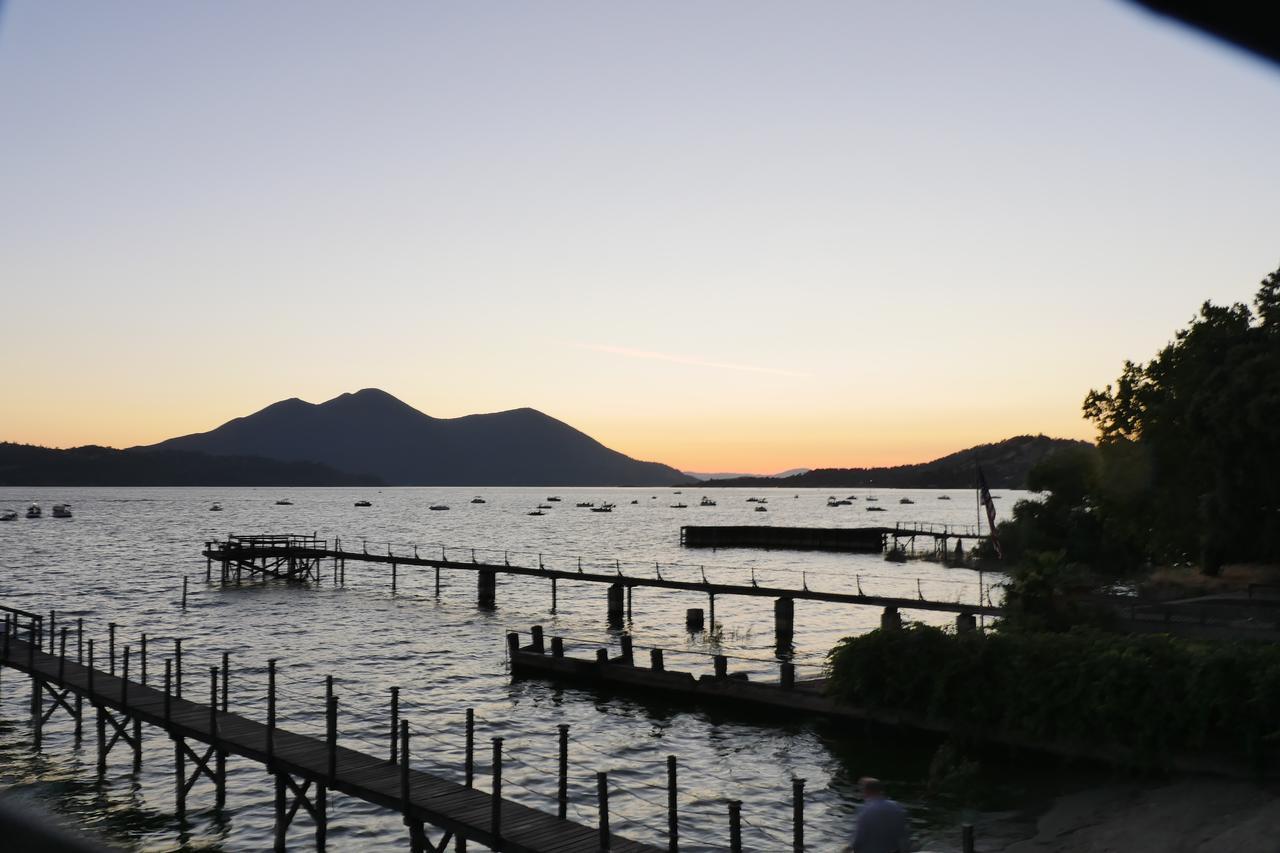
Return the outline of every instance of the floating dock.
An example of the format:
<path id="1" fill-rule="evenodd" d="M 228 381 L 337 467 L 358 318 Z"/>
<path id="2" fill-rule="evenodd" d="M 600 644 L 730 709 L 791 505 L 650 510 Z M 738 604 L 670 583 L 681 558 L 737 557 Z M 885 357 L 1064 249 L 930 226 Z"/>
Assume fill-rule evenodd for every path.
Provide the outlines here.
<path id="1" fill-rule="evenodd" d="M 878 553 L 884 550 L 887 537 L 892 535 L 893 527 L 846 528 L 789 527 L 754 525 L 733 526 L 681 526 L 680 531 L 680 545 L 691 548 L 743 548 L 813 550 L 864 553 Z"/>

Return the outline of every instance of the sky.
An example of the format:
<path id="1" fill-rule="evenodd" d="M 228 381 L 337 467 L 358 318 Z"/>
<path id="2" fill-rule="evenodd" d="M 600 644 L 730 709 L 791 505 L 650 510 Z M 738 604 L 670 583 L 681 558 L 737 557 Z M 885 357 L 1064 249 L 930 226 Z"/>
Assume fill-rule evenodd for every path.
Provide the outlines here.
<path id="1" fill-rule="evenodd" d="M 531 405 L 632 456 L 705 472 L 910 463 L 1025 432 L 1091 438 L 1080 401 L 1118 375 L 1124 359 L 1148 360 L 1205 301 L 1247 301 L 1280 260 L 1280 69 L 1122 2 L 650 2 L 640 3 L 316 2 L 130 3 L 12 0 L 0 23 L 0 441 L 128 446 L 207 429 L 290 396 L 316 401 L 376 386 L 439 418 Z"/>

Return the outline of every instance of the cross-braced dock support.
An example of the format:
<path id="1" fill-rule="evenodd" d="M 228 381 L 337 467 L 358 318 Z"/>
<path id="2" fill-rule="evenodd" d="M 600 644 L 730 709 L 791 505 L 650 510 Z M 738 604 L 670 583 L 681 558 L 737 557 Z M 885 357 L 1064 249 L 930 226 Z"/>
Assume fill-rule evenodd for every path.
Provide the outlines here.
<path id="1" fill-rule="evenodd" d="M 313 793 L 311 780 L 300 780 L 281 770 L 274 770 L 275 784 L 275 810 L 274 851 L 285 851 L 287 830 L 300 808 L 305 809 L 315 823 L 315 843 L 317 852 L 326 849 L 327 818 L 327 787 L 317 782 Z"/>
<path id="2" fill-rule="evenodd" d="M 225 806 L 225 753 L 218 752 L 215 745 L 209 745 L 202 756 L 193 750 L 186 739 L 174 734 L 176 786 L 176 814 L 180 820 L 185 817 L 187 796 L 200 777 L 204 776 L 214 783 L 216 792 L 215 807 L 220 810 Z M 189 777 L 186 770 L 187 758 L 193 763 L 193 769 Z"/>
<path id="3" fill-rule="evenodd" d="M 134 725 L 137 721 L 126 713 L 116 712 L 102 704 L 95 703 L 96 715 L 98 752 L 97 759 L 97 767 L 99 775 L 105 775 L 108 755 L 117 742 L 122 742 L 133 750 L 133 770 L 138 773 L 141 768 L 141 741 L 138 727 Z M 111 731 L 108 737 L 108 725 Z"/>

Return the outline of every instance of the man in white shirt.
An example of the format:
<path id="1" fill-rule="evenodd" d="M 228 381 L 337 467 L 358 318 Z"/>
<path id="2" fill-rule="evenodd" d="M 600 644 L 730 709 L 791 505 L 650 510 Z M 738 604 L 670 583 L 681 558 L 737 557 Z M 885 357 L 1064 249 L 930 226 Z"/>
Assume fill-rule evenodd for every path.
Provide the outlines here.
<path id="1" fill-rule="evenodd" d="M 854 839 L 849 849 L 854 853 L 910 853 L 910 841 L 906 809 L 895 801 L 886 797 L 882 783 L 877 778 L 865 777 L 860 780 L 864 802 L 858 813 Z"/>

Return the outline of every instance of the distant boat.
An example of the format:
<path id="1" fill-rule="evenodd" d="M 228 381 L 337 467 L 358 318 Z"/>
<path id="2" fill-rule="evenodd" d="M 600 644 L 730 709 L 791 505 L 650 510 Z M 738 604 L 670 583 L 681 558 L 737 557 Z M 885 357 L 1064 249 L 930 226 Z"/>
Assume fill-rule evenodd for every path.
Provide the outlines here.
<path id="1" fill-rule="evenodd" d="M 701 500 L 699 505 L 705 507 L 709 506 L 713 507 L 717 505 L 716 501 L 704 496 Z"/>
<path id="2" fill-rule="evenodd" d="M 870 502 L 874 502 L 879 500 L 878 497 L 873 496 L 869 496 L 865 499 Z"/>
<path id="3" fill-rule="evenodd" d="M 595 506 L 594 502 L 579 502 L 574 505 L 578 508 L 591 508 Z"/>
<path id="4" fill-rule="evenodd" d="M 946 495 L 945 495 L 938 496 L 937 500 L 946 500 L 948 501 L 952 499 L 950 496 Z"/>
<path id="5" fill-rule="evenodd" d="M 756 512 L 768 512 L 767 507 L 763 506 L 757 506 L 755 509 Z"/>
<path id="6" fill-rule="evenodd" d="M 760 502 L 760 499 L 756 497 L 750 497 L 746 499 L 746 502 L 752 503 L 756 503 Z"/>
<path id="7" fill-rule="evenodd" d="M 0 521 L 12 521 L 17 519 L 18 513 L 13 510 L 4 510 L 0 515 Z"/>
<path id="8" fill-rule="evenodd" d="M 354 503 L 354 507 L 371 507 L 372 505 L 370 501 L 366 500 L 359 500 Z"/>
<path id="9" fill-rule="evenodd" d="M 294 505 L 292 501 L 288 499 L 280 499 L 275 502 L 276 505 L 283 506 L 289 506 Z"/>
<path id="10" fill-rule="evenodd" d="M 486 500 L 479 496 L 475 496 L 469 503 L 476 504 L 485 504 Z"/>
<path id="11" fill-rule="evenodd" d="M 911 499 L 907 497 L 904 497 L 899 500 L 899 504 L 907 505 L 916 503 Z"/>
<path id="12" fill-rule="evenodd" d="M 216 503 L 212 504 L 209 511 L 213 511 L 217 512 L 223 509 L 220 504 L 215 502 Z"/>
<path id="13" fill-rule="evenodd" d="M 563 499 L 557 496 L 550 496 L 546 498 L 546 502 L 559 502 Z"/>
<path id="14" fill-rule="evenodd" d="M 547 504 L 539 504 L 536 509 L 543 510 L 547 510 L 553 508 Z"/>
<path id="15" fill-rule="evenodd" d="M 638 505 L 638 500 L 633 499 L 631 502 L 632 505 Z"/>
<path id="16" fill-rule="evenodd" d="M 855 495 L 851 495 L 846 498 L 846 500 L 851 501 L 857 500 L 857 496 Z"/>
<path id="17" fill-rule="evenodd" d="M 52 516 L 56 518 L 71 518 L 72 514 L 71 509 L 69 504 L 57 504 L 52 507 Z"/>
<path id="18" fill-rule="evenodd" d="M 670 508 L 678 508 L 680 509 L 687 508 L 687 504 L 680 502 L 670 505 Z"/>
<path id="19" fill-rule="evenodd" d="M 610 513 L 613 509 L 613 505 L 609 504 L 605 504 L 598 507 L 591 507 L 590 511 L 594 513 Z"/>
<path id="20" fill-rule="evenodd" d="M 543 516 L 547 513 L 539 509 L 540 510 L 535 510 L 527 513 L 528 516 Z"/>
<path id="21" fill-rule="evenodd" d="M 885 512 L 886 510 L 882 507 L 875 506 L 873 507 L 866 507 L 866 511 L 871 512 Z"/>
<path id="22" fill-rule="evenodd" d="M 673 494 L 678 495 L 682 494 L 682 491 L 677 490 L 673 492 Z"/>
<path id="23" fill-rule="evenodd" d="M 450 509 L 449 505 L 440 504 L 437 504 L 429 506 L 429 510 L 436 511 L 446 511 Z"/>
<path id="24" fill-rule="evenodd" d="M 42 517 L 42 511 L 40 507 L 37 503 L 32 503 L 26 511 L 26 518 L 31 519 L 37 519 Z"/>

